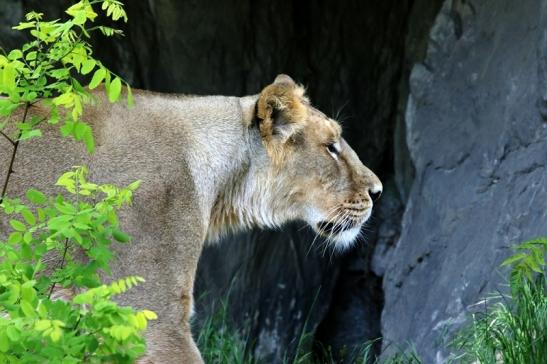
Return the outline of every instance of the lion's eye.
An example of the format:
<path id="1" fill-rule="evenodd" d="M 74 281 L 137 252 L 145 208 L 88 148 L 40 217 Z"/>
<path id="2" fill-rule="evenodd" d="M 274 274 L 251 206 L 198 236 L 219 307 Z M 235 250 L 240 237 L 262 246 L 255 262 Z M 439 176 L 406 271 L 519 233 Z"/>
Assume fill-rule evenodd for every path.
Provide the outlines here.
<path id="1" fill-rule="evenodd" d="M 328 152 L 335 158 L 337 158 L 338 154 L 340 153 L 339 144 L 337 143 L 330 143 L 326 145 Z"/>

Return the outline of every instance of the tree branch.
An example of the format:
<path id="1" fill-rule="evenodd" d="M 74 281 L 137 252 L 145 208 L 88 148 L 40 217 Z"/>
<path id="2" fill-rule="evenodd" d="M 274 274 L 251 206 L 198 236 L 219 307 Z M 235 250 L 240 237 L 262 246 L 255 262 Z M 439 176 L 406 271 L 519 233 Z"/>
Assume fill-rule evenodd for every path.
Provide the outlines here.
<path id="1" fill-rule="evenodd" d="M 21 130 L 18 137 L 13 143 L 13 149 L 7 173 L 0 196 L 0 202 L 1 204 L 6 194 L 7 189 L 10 178 L 13 172 L 13 166 L 18 147 L 20 142 L 20 138 L 22 134 Z M 25 108 L 22 123 L 25 123 L 28 113 L 30 107 L 30 103 L 28 101 L 25 105 Z"/>
<path id="2" fill-rule="evenodd" d="M 67 253 L 68 247 L 68 238 L 66 238 L 65 241 L 64 249 L 62 259 L 58 268 L 55 269 L 62 269 L 64 265 Z M 55 287 L 57 282 L 54 282 L 51 287 L 48 294 L 48 299 L 50 299 Z"/>
<path id="3" fill-rule="evenodd" d="M 0 135 L 4 136 L 12 145 L 15 145 L 15 141 L 12 140 L 9 136 L 4 133 L 5 132 L 0 131 Z"/>

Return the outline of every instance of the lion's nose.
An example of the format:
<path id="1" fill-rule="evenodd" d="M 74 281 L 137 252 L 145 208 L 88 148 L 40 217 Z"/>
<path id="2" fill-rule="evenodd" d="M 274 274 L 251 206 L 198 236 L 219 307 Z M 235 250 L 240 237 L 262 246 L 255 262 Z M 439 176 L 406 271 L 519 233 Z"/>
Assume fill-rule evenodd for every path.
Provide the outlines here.
<path id="1" fill-rule="evenodd" d="M 378 184 L 379 185 L 373 185 L 372 187 L 368 189 L 368 193 L 372 201 L 375 202 L 379 199 L 382 193 L 382 185 Z"/>
<path id="2" fill-rule="evenodd" d="M 369 169 L 363 165 L 362 168 L 362 178 L 363 185 L 362 185 L 364 192 L 368 193 L 369 196 L 372 202 L 376 202 L 379 198 L 383 190 L 383 185 L 379 178 Z"/>

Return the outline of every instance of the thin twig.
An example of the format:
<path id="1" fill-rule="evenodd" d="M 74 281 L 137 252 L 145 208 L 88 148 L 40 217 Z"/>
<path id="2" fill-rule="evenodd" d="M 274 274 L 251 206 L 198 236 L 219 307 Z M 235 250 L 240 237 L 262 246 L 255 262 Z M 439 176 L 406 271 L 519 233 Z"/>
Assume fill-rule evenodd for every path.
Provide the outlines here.
<path id="1" fill-rule="evenodd" d="M 0 196 L 0 202 L 1 204 L 6 194 L 9 181 L 12 174 L 14 172 L 13 167 L 14 162 L 18 147 L 20 142 L 20 138 L 22 134 L 22 131 L 20 131 L 18 136 L 13 145 L 13 149 L 7 173 Z M 28 102 L 25 105 L 25 109 L 22 122 L 24 124 L 26 120 L 30 106 Z"/>
<path id="2" fill-rule="evenodd" d="M 57 269 L 62 269 L 64 265 L 68 249 L 68 238 L 66 238 L 65 241 L 64 249 L 62 259 L 60 264 Z M 52 285 L 48 294 L 48 298 L 49 300 L 51 296 L 57 283 L 58 282 L 54 282 Z"/>
<path id="3" fill-rule="evenodd" d="M 4 136 L 12 145 L 15 145 L 15 141 L 12 140 L 9 136 L 4 133 L 5 132 L 0 131 L 0 135 Z"/>

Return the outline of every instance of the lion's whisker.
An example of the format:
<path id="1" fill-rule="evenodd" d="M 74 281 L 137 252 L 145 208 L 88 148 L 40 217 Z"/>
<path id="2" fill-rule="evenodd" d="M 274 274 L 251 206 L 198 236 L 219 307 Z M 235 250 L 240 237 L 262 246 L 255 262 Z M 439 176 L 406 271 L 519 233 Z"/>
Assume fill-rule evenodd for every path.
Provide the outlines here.
<path id="1" fill-rule="evenodd" d="M 330 220 L 331 215 L 332 215 L 338 212 L 338 210 L 342 207 L 337 205 L 338 206 L 336 206 L 330 210 L 331 211 L 327 214 L 326 219 L 327 221 Z M 306 255 L 307 256 L 311 250 L 315 242 L 319 236 L 321 234 L 317 233 L 316 234 L 310 246 Z"/>
<path id="2" fill-rule="evenodd" d="M 313 247 L 315 242 L 320 235 L 320 233 L 315 233 L 314 239 L 313 239 L 311 244 L 310 245 L 306 254 L 307 257 L 311 251 L 311 250 Z M 330 216 L 337 212 L 337 210 L 342 206 L 337 206 L 339 205 L 335 206 L 333 206 L 335 207 L 330 209 L 326 216 L 327 221 L 330 217 Z"/>
<path id="3" fill-rule="evenodd" d="M 352 222 L 346 218 L 349 216 L 349 211 L 346 210 L 342 220 L 344 225 L 343 226 L 342 230 L 345 230 L 348 225 Z M 330 263 L 332 263 L 332 259 L 336 251 L 334 244 L 332 247 L 331 254 L 329 260 Z"/>

